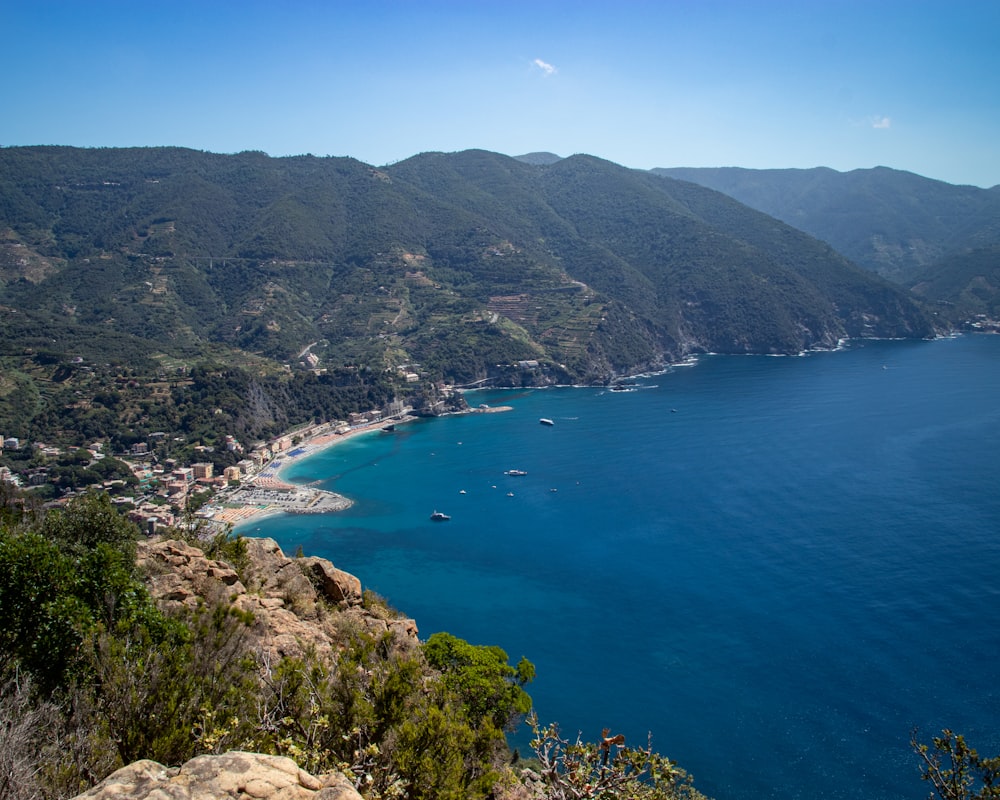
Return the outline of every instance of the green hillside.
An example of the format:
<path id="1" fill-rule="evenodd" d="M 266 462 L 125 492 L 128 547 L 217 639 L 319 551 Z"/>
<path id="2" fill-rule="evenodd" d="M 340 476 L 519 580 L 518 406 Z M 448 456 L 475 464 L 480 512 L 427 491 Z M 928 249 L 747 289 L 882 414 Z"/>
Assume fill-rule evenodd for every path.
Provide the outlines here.
<path id="1" fill-rule="evenodd" d="M 245 392 L 264 392 L 267 407 L 288 412 L 244 415 L 234 402 L 231 412 L 249 436 L 323 412 L 324 400 L 300 407 L 287 403 L 289 375 L 322 372 L 360 397 L 374 384 L 380 396 L 405 391 L 404 374 L 418 374 L 421 388 L 440 380 L 460 384 L 486 380 L 509 384 L 606 382 L 617 375 L 655 368 L 697 352 L 784 353 L 831 346 L 845 336 L 928 336 L 935 332 L 929 317 L 906 292 L 850 264 L 825 244 L 715 192 L 586 156 L 521 160 L 483 151 L 423 154 L 381 169 L 347 158 L 272 158 L 257 152 L 223 155 L 173 148 L 110 149 L 0 148 L 0 354 L 6 374 L 0 390 L 0 424 L 25 427 L 24 414 L 36 421 L 64 409 L 70 395 L 97 380 L 158 379 L 204 364 L 254 377 Z"/>
<path id="2" fill-rule="evenodd" d="M 912 290 L 918 295 L 937 301 L 949 315 L 964 318 L 981 316 L 991 321 L 1000 320 L 1000 244 L 995 246 L 975 249 L 949 257 L 931 266 L 913 281 Z"/>
<path id="3" fill-rule="evenodd" d="M 898 283 L 909 285 L 930 265 L 968 249 L 1000 244 L 1000 190 L 948 184 L 903 171 L 880 167 L 841 173 L 828 168 L 755 170 L 738 168 L 676 168 L 651 170 L 656 175 L 688 181 L 720 191 L 751 207 L 775 217 L 826 242 L 858 264 Z"/>
<path id="4" fill-rule="evenodd" d="M 574 156 L 541 168 L 517 163 L 493 154 L 472 151 L 453 155 L 423 155 L 397 165 L 393 169 L 425 190 L 464 197 L 463 206 L 488 217 L 497 230 L 519 232 L 524 247 L 541 261 L 556 257 L 569 275 L 621 303 L 646 325 L 653 325 L 660 343 L 675 357 L 690 351 L 743 352 L 797 352 L 811 346 L 832 345 L 840 335 L 860 336 L 880 330 L 882 335 L 925 335 L 928 322 L 904 294 L 848 263 L 828 246 L 712 191 L 626 169 L 589 156 Z"/>

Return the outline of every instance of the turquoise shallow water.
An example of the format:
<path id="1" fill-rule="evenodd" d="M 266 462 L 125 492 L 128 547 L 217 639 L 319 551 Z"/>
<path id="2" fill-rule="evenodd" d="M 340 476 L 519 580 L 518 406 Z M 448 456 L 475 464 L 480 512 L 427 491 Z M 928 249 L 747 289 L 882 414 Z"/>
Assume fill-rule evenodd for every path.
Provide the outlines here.
<path id="1" fill-rule="evenodd" d="M 322 517 L 280 517 L 253 522 L 240 532 L 275 537 L 286 551 L 324 555 L 417 619 L 423 637 L 440 629 L 532 659 L 539 674 L 531 689 L 540 718 L 592 738 L 606 725 L 668 754 L 695 775 L 698 787 L 719 798 L 917 798 L 927 793 L 907 744 L 914 725 L 928 737 L 945 725 L 963 732 L 982 753 L 1000 753 L 1000 337 L 967 337 L 929 342 L 863 342 L 845 351 L 797 358 L 717 357 L 641 381 L 634 392 L 564 389 L 475 393 L 469 402 L 513 405 L 513 412 L 433 419 L 359 437 L 291 466 L 283 476 L 305 482 L 317 480 L 357 501 L 349 511 Z M 453 516 L 447 524 L 428 521 L 435 508 Z M 523 478 L 503 475 L 512 468 L 527 470 Z"/>

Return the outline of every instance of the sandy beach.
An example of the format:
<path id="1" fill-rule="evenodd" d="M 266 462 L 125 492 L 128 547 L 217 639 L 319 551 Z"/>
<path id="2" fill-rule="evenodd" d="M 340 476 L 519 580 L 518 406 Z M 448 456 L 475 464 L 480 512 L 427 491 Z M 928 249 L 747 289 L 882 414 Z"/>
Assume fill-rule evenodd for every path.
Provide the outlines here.
<path id="1" fill-rule="evenodd" d="M 205 518 L 216 524 L 239 526 L 253 518 L 289 513 L 298 514 L 326 513 L 346 509 L 353 503 L 350 499 L 331 491 L 291 483 L 281 478 L 281 472 L 291 464 L 311 455 L 362 434 L 380 431 L 390 425 L 397 425 L 417 419 L 411 416 L 405 416 L 399 419 L 392 419 L 355 427 L 340 433 L 326 432 L 310 438 L 290 450 L 275 457 L 241 486 L 226 492 L 203 510 Z"/>
<path id="2" fill-rule="evenodd" d="M 362 434 L 380 431 L 388 427 L 408 423 L 418 418 L 406 414 L 405 416 L 354 427 L 346 431 L 339 433 L 329 431 L 310 438 L 301 443 L 289 452 L 275 457 L 253 480 L 259 486 L 276 486 L 284 488 L 303 488 L 299 486 L 283 481 L 280 476 L 281 472 L 291 464 L 319 451 L 324 450 Z"/>
<path id="3" fill-rule="evenodd" d="M 288 466 L 306 457 L 363 434 L 371 433 L 416 420 L 415 416 L 405 415 L 399 418 L 385 419 L 378 422 L 353 427 L 340 433 L 328 431 L 309 438 L 291 449 L 276 456 L 255 475 L 249 478 L 240 487 L 220 493 L 215 502 L 203 508 L 203 516 L 212 522 L 222 525 L 240 526 L 251 519 L 285 513 L 300 514 L 326 513 L 346 509 L 353 503 L 349 498 L 331 491 L 295 484 L 282 479 L 281 474 Z M 460 413 L 498 413 L 512 410 L 511 406 L 479 406 Z"/>

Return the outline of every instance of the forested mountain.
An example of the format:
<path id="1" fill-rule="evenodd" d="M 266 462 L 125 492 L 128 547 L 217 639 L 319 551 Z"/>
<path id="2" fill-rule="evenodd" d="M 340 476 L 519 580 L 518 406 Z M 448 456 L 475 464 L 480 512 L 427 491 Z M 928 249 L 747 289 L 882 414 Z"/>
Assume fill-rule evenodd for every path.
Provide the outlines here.
<path id="1" fill-rule="evenodd" d="M 970 186 L 957 186 L 889 168 L 860 169 L 842 173 L 828 168 L 755 170 L 731 167 L 723 168 L 675 168 L 651 170 L 656 175 L 693 182 L 724 193 L 749 206 L 777 218 L 820 239 L 861 266 L 908 287 L 938 261 L 975 249 L 1000 244 L 1000 187 L 986 189 Z"/>
<path id="2" fill-rule="evenodd" d="M 562 159 L 562 157 L 553 153 L 544 151 L 539 151 L 515 156 L 516 159 L 525 163 L 541 166 L 545 166 L 550 165 Z"/>
<path id="3" fill-rule="evenodd" d="M 913 279 L 913 291 L 920 296 L 953 306 L 965 316 L 983 316 L 993 321 L 1000 320 L 1000 244 L 963 252 L 941 260 Z"/>
<path id="4" fill-rule="evenodd" d="M 335 364 L 370 359 L 428 362 L 455 379 L 483 377 L 490 363 L 532 356 L 564 363 L 570 377 L 591 379 L 698 350 L 788 352 L 867 332 L 925 335 L 930 327 L 904 296 L 863 275 L 825 246 L 717 195 L 581 155 L 539 167 L 483 151 L 420 155 L 381 171 L 348 158 L 271 158 L 257 152 L 225 156 L 176 149 L 78 150 L 67 148 L 10 148 L 0 151 L 4 262 L 0 300 L 11 307 L 158 342 L 217 342 L 279 360 L 292 359 L 313 340 L 327 340 L 324 352 Z M 465 334 L 442 354 L 448 336 L 433 335 L 427 322 Z"/>
<path id="5" fill-rule="evenodd" d="M 408 371 L 460 383 L 490 378 L 505 383 L 598 382 L 704 351 L 784 353 L 834 345 L 842 336 L 930 336 L 932 321 L 905 292 L 851 264 L 825 244 L 716 192 L 582 155 L 536 164 L 484 151 L 423 154 L 381 169 L 347 158 L 271 158 L 256 151 L 227 156 L 175 148 L 91 149 L 32 147 L 0 149 L 0 339 L 8 377 L 0 382 L 0 398 L 28 397 L 27 405 L 43 403 L 17 373 L 27 357 L 57 372 L 81 361 L 123 364 L 142 372 L 212 359 L 262 375 L 303 359 L 329 371 L 364 368 L 383 375 Z"/>

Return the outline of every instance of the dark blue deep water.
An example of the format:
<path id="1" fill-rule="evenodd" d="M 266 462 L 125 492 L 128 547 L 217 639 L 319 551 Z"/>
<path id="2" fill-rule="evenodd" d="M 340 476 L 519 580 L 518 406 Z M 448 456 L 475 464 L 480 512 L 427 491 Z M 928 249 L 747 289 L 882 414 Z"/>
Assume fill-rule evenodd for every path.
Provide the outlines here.
<path id="1" fill-rule="evenodd" d="M 641 744 L 652 731 L 654 747 L 693 773 L 700 789 L 719 798 L 926 798 L 907 739 L 916 725 L 926 739 L 947 725 L 987 755 L 1000 750 L 1000 337 L 974 336 L 928 342 L 860 342 L 843 351 L 797 358 L 707 357 L 695 366 L 640 380 L 635 392 L 562 389 L 476 393 L 469 403 L 512 404 L 514 411 L 415 422 L 392 433 L 365 434 L 289 467 L 285 478 L 317 481 L 357 501 L 349 511 L 330 516 L 273 518 L 251 522 L 242 533 L 275 537 L 285 551 L 323 555 L 417 619 L 422 637 L 443 629 L 476 643 L 501 645 L 515 661 L 524 654 L 537 665 L 538 678 L 530 688 L 540 719 L 593 739 L 605 725 Z M 434 509 L 453 515 L 450 523 L 429 522 Z M 503 475 L 511 467 L 528 471 L 522 478 Z"/>

